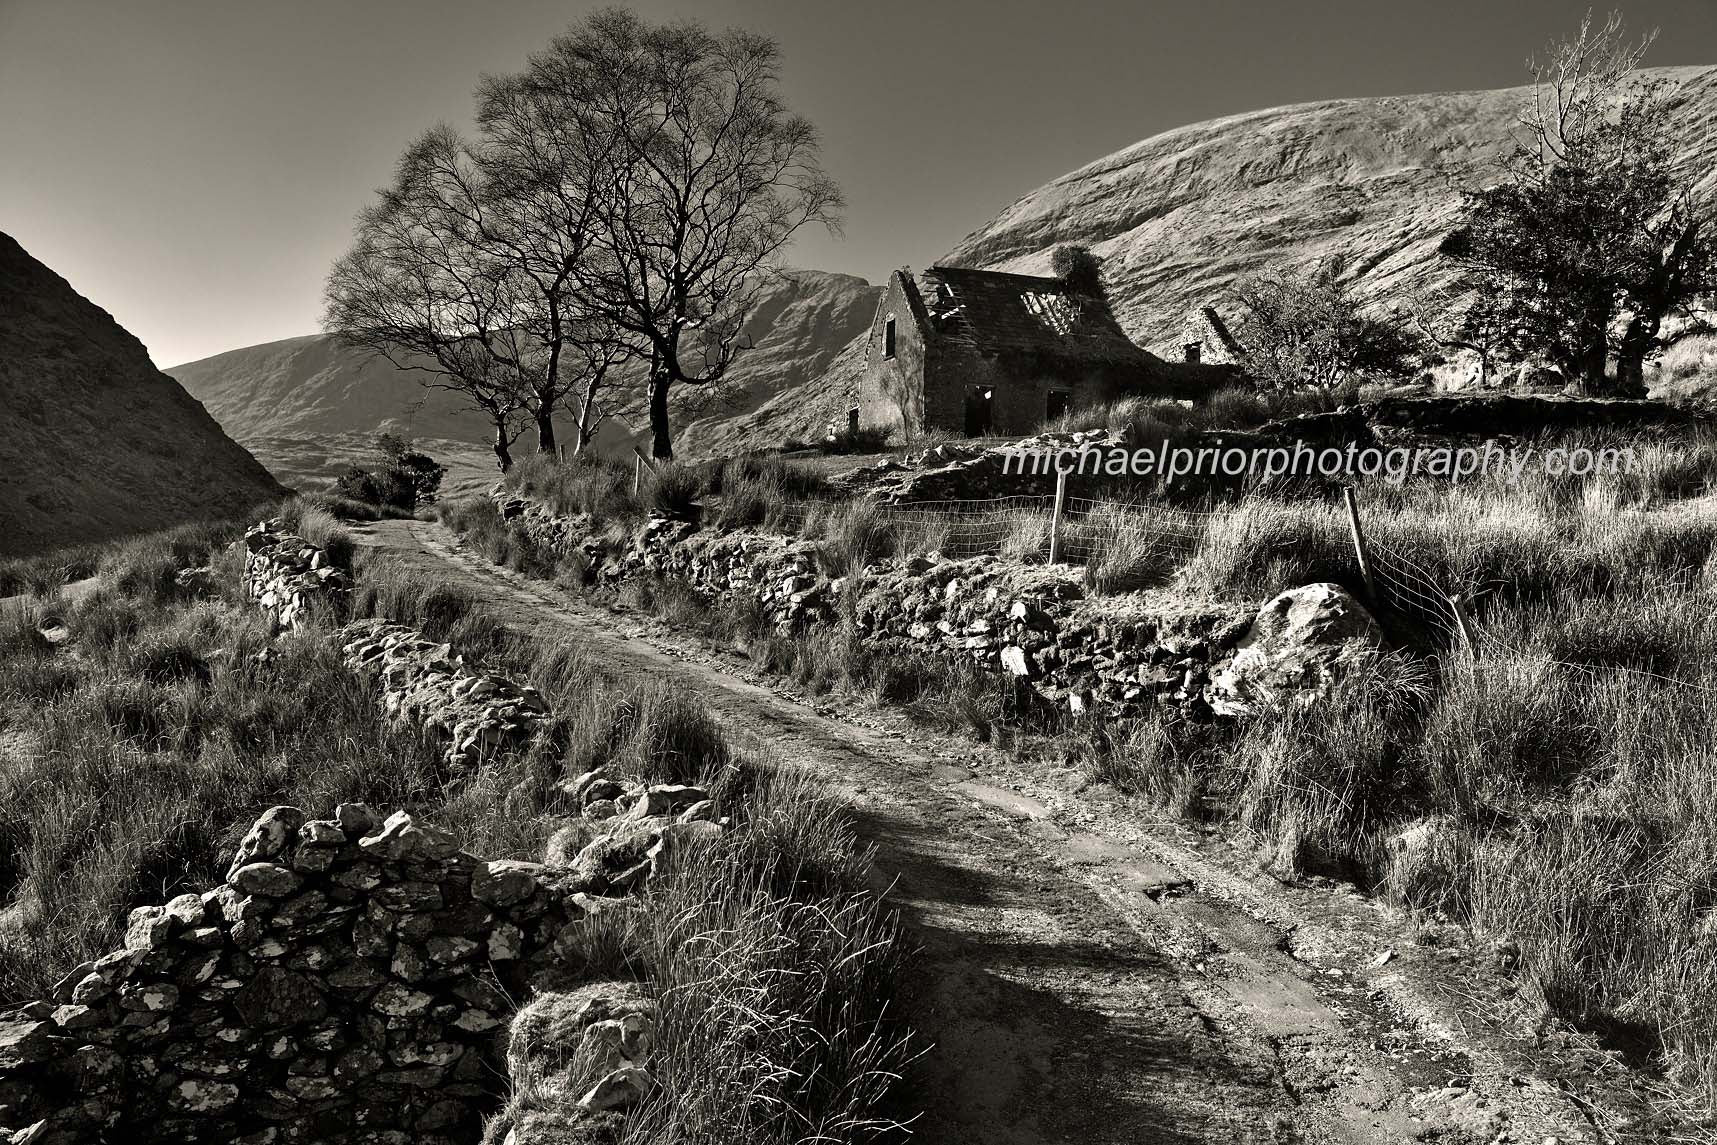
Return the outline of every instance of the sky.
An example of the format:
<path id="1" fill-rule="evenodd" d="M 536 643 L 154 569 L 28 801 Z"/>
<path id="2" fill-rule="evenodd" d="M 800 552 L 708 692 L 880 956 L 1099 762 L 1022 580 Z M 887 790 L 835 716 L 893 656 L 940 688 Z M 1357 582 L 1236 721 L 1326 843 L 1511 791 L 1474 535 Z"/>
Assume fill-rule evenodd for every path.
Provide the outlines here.
<path id="1" fill-rule="evenodd" d="M 389 177 L 396 157 L 414 135 L 440 122 L 469 126 L 472 88 L 481 73 L 509 71 L 596 4 L 553 0 L 0 0 L 0 227 L 141 338 L 163 368 L 248 345 L 317 331 L 326 269 L 350 242 L 352 217 Z M 789 254 L 794 264 L 882 279 L 893 267 L 928 265 L 1014 200 L 1059 175 L 1151 135 L 1187 123 L 1251 109 L 1319 99 L 1513 86 L 1526 80 L 1525 59 L 1553 36 L 1572 31 L 1589 0 L 1039 0 L 868 0 L 637 0 L 641 15 L 747 27 L 773 35 L 784 49 L 783 89 L 790 106 L 819 126 L 825 163 L 850 201 L 841 236 L 807 232 Z M 1631 27 L 1662 30 L 1649 64 L 1717 64 L 1717 0 L 1633 0 L 1624 7 Z"/>

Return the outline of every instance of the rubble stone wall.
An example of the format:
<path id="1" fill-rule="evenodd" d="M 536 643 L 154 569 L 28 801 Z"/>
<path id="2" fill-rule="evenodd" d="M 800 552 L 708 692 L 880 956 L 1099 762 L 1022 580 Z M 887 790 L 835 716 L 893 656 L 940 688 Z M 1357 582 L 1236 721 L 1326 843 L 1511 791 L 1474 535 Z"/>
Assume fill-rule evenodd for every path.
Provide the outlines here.
<path id="1" fill-rule="evenodd" d="M 1247 634 L 1257 611 L 1256 606 L 1213 603 L 1193 608 L 1187 601 L 1141 593 L 1088 599 L 1079 573 L 982 556 L 964 559 L 911 558 L 876 562 L 849 576 L 830 577 L 819 569 L 816 542 L 749 530 L 721 531 L 655 517 L 617 554 L 606 552 L 593 538 L 596 529 L 588 517 L 558 517 L 538 502 L 499 494 L 501 511 L 538 543 L 559 553 L 580 555 L 587 563 L 587 581 L 614 589 L 630 579 L 650 575 L 676 576 L 713 599 L 752 598 L 783 633 L 836 624 L 849 612 L 857 635 L 892 649 L 938 655 L 1022 679 L 1047 698 L 1078 713 L 1095 710 L 1116 718 L 1137 715 L 1156 703 L 1207 708 L 1211 678 Z"/>
<path id="2" fill-rule="evenodd" d="M 385 710 L 393 718 L 425 727 L 447 741 L 447 760 L 456 769 L 473 769 L 488 759 L 527 747 L 549 715 L 538 689 L 471 668 L 445 644 L 432 641 L 413 628 L 381 619 L 356 620 L 339 631 L 337 638 L 347 665 L 355 672 L 374 678 L 382 689 Z"/>
<path id="3" fill-rule="evenodd" d="M 320 601 L 338 611 L 344 604 L 351 590 L 348 576 L 332 563 L 327 552 L 288 530 L 283 520 L 272 519 L 250 527 L 243 538 L 246 551 L 243 576 L 244 592 L 283 629 L 295 630 L 308 624 L 314 603 Z"/>
<path id="4" fill-rule="evenodd" d="M 498 1104 L 499 1042 L 513 1008 L 507 992 L 524 988 L 532 970 L 553 959 L 555 936 L 581 909 L 540 880 L 536 864 L 481 861 L 463 852 L 448 834 L 399 812 L 384 820 L 364 804 L 342 804 L 329 819 L 311 820 L 297 808 L 273 808 L 247 834 L 221 887 L 132 911 L 123 948 L 69 973 L 49 1000 L 0 1020 L 0 1124 L 31 1145 L 94 1140 L 280 1142 L 304 1141 L 445 1142 L 476 1140 L 483 1111 Z"/>
<path id="5" fill-rule="evenodd" d="M 560 1139 L 574 1126 L 606 1131 L 651 1092 L 655 1004 L 647 983 L 589 977 L 583 959 L 569 956 L 583 924 L 610 911 L 644 909 L 637 896 L 661 871 L 727 831 L 719 801 L 697 786 L 645 785 L 597 770 L 561 783 L 570 814 L 538 863 L 473 858 L 446 832 L 399 811 L 386 818 L 364 804 L 341 804 L 328 819 L 311 820 L 298 807 L 274 807 L 259 818 L 238 847 L 222 886 L 132 911 L 123 948 L 71 970 L 47 999 L 0 1016 L 0 1141 L 10 1145 L 70 1145 L 96 1140 L 174 1143 L 366 1142 L 381 1145 L 449 1145 L 488 1137 L 521 1145 Z M 553 1113 L 540 1127 L 504 1100 L 509 1078 L 535 1095 L 556 1094 Z"/>

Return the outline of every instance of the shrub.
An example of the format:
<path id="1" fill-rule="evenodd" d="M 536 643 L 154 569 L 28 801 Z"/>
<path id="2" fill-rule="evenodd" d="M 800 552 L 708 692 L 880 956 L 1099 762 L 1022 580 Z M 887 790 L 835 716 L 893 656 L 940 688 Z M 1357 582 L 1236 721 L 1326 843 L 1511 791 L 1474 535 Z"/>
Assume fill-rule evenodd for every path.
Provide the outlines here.
<path id="1" fill-rule="evenodd" d="M 335 481 L 332 491 L 335 496 L 370 505 L 395 509 L 408 514 L 415 512 L 418 507 L 434 504 L 445 469 L 426 455 L 413 451 L 409 439 L 383 432 L 375 439 L 379 465 L 374 471 L 353 465 Z"/>

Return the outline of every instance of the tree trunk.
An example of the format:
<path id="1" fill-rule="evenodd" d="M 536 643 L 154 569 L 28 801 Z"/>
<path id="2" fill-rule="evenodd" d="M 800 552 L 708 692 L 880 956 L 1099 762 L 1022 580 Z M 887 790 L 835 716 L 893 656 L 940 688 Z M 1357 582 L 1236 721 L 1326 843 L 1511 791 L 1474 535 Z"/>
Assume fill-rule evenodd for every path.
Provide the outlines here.
<path id="1" fill-rule="evenodd" d="M 1644 381 L 1644 361 L 1656 341 L 1660 322 L 1652 319 L 1643 319 L 1636 315 L 1629 323 L 1617 352 L 1617 396 L 1642 399 L 1647 396 L 1648 391 Z"/>
<path id="2" fill-rule="evenodd" d="M 536 415 L 537 441 L 538 452 L 546 454 L 556 453 L 556 445 L 552 407 L 542 403 Z"/>
<path id="3" fill-rule="evenodd" d="M 670 380 L 665 370 L 658 370 L 650 379 L 649 412 L 652 435 L 652 456 L 659 459 L 672 459 L 671 430 L 669 420 L 668 400 Z"/>
<path id="4" fill-rule="evenodd" d="M 512 463 L 509 447 L 509 442 L 503 424 L 497 422 L 493 447 L 500 471 L 504 474 L 510 470 Z"/>
<path id="5" fill-rule="evenodd" d="M 1648 391 L 1644 381 L 1644 362 L 1645 352 L 1643 348 L 1625 347 L 1618 353 L 1616 378 L 1614 390 L 1615 396 L 1627 398 L 1644 398 Z"/>
<path id="6" fill-rule="evenodd" d="M 576 426 L 575 455 L 582 455 L 589 444 L 592 436 L 591 425 L 591 402 L 587 400 L 582 403 Z"/>

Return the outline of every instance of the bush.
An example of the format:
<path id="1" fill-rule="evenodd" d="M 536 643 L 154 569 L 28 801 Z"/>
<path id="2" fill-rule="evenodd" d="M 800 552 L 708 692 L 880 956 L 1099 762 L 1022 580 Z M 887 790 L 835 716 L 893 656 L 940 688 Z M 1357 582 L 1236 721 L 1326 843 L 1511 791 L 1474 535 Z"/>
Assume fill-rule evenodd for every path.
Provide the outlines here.
<path id="1" fill-rule="evenodd" d="M 335 481 L 332 492 L 337 496 L 366 504 L 396 509 L 407 514 L 414 513 L 419 507 L 434 504 L 445 469 L 426 455 L 411 450 L 409 440 L 384 432 L 376 439 L 376 450 L 381 464 L 374 470 L 353 466 Z"/>

